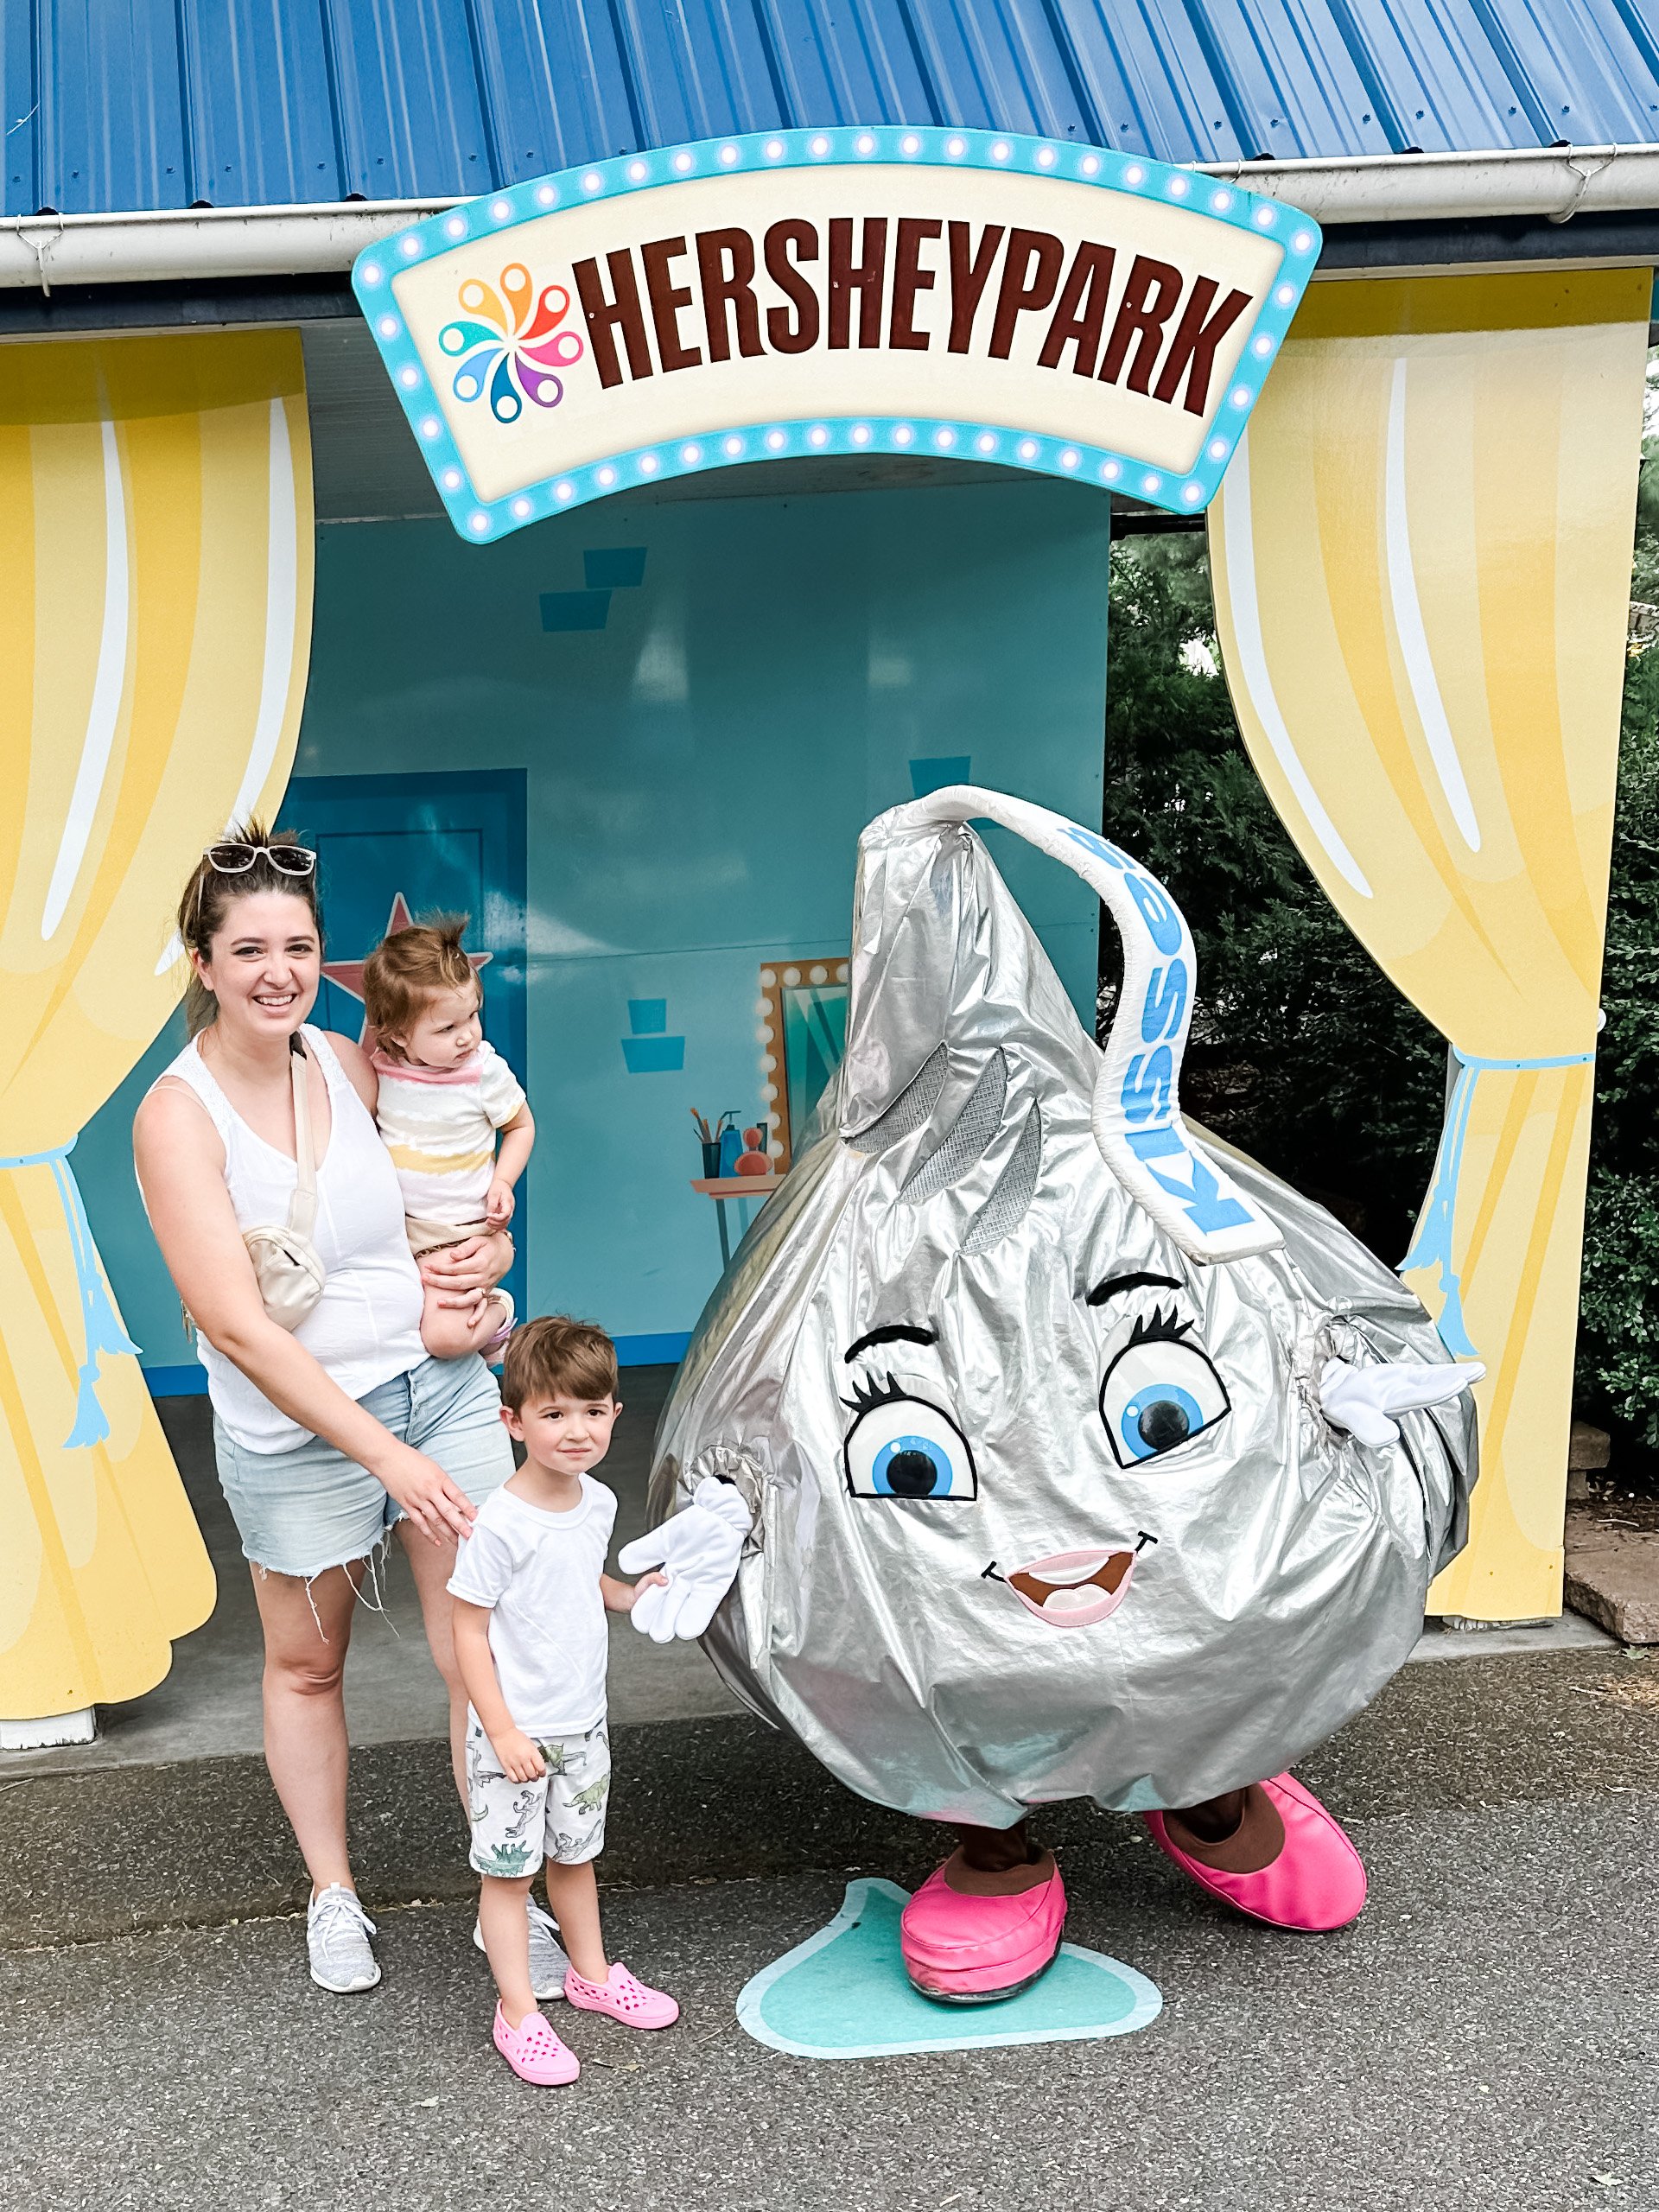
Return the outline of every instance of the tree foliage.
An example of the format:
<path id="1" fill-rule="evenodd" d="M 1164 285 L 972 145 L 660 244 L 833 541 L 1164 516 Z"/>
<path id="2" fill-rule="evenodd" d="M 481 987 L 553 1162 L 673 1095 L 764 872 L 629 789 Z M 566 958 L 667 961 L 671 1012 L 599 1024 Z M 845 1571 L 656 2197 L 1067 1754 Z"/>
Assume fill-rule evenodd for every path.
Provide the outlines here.
<path id="1" fill-rule="evenodd" d="M 1205 541 L 1188 535 L 1128 539 L 1113 551 L 1111 653 L 1106 728 L 1105 829 L 1172 888 L 1196 939 L 1198 994 L 1181 1093 L 1188 1114 L 1325 1203 L 1391 1265 L 1402 1257 L 1432 1169 L 1445 1091 L 1445 1043 L 1374 964 L 1314 882 L 1277 817 L 1243 748 L 1217 660 Z M 1109 925 L 1103 934 L 1103 1017 L 1116 994 L 1117 950 Z"/>
<path id="2" fill-rule="evenodd" d="M 1204 539 L 1184 535 L 1128 540 L 1113 550 L 1111 666 L 1106 734 L 1105 828 L 1169 885 L 1186 914 L 1198 947 L 1199 993 L 1181 1094 L 1189 1114 L 1327 1204 L 1389 1264 L 1398 1265 L 1427 1185 L 1442 1117 L 1447 1071 L 1445 1041 L 1371 962 L 1312 879 L 1274 811 L 1243 749 L 1218 665 Z M 1627 667 L 1586 1236 L 1577 1383 L 1579 1409 L 1637 1446 L 1659 1451 L 1659 640 L 1632 654 Z M 1659 436 L 1643 448 L 1631 597 L 1659 606 Z M 1102 1035 L 1116 993 L 1117 948 L 1109 925 L 1102 941 Z"/>
<path id="3" fill-rule="evenodd" d="M 1599 1042 L 1579 1338 L 1578 1384 L 1581 1408 L 1651 1448 L 1659 1447 L 1659 647 L 1649 645 L 1628 663 L 1623 708 L 1618 799 L 1615 819 L 1602 1003 L 1606 1022 Z M 1659 579 L 1659 461 L 1644 461 L 1634 574 Z"/>

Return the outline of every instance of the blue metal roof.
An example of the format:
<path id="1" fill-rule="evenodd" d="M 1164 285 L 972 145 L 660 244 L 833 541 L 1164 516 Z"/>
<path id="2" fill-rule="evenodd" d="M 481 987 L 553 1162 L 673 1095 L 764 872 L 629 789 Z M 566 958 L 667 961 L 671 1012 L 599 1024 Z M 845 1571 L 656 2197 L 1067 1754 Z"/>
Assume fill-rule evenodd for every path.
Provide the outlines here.
<path id="1" fill-rule="evenodd" d="M 7 214 L 468 194 L 619 151 L 732 132 L 853 122 L 920 121 L 1071 137 L 1176 162 L 1659 140 L 1659 0 L 0 0 L 0 85 Z"/>

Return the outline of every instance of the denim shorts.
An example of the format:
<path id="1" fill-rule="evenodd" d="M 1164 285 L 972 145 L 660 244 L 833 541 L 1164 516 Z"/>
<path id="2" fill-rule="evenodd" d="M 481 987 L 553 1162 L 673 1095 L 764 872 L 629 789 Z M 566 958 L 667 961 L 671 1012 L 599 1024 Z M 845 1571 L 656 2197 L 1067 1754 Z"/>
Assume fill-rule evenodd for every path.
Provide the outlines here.
<path id="1" fill-rule="evenodd" d="M 329 1568 L 370 1556 L 404 1513 L 377 1479 L 334 1446 L 315 1436 L 283 1452 L 255 1453 L 239 1446 L 214 1421 L 217 1471 L 248 1560 L 270 1572 L 309 1580 Z M 359 1403 L 395 1436 L 431 1459 L 476 1505 L 514 1471 L 511 1441 L 501 1422 L 499 1386 L 484 1360 L 475 1354 L 452 1360 L 428 1359 L 371 1391 Z"/>

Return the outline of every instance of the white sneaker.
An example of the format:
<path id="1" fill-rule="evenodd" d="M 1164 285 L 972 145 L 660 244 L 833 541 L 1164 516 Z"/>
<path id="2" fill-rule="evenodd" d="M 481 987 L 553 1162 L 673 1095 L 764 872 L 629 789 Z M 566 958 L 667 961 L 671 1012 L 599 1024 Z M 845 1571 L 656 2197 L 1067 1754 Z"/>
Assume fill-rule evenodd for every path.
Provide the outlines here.
<path id="1" fill-rule="evenodd" d="M 353 1891 L 340 1885 L 332 1885 L 313 1897 L 308 1910 L 307 1929 L 311 1979 L 320 1986 L 334 1993 L 355 1993 L 373 1987 L 382 1977 L 368 1939 L 378 1931 Z"/>
<path id="2" fill-rule="evenodd" d="M 529 1971 L 532 1994 L 542 2002 L 564 1997 L 564 1978 L 570 1961 L 557 1939 L 557 1924 L 531 1895 L 527 1900 L 529 1944 Z M 482 1952 L 486 1948 L 480 1923 L 475 1919 L 473 1938 L 474 1947 Z"/>

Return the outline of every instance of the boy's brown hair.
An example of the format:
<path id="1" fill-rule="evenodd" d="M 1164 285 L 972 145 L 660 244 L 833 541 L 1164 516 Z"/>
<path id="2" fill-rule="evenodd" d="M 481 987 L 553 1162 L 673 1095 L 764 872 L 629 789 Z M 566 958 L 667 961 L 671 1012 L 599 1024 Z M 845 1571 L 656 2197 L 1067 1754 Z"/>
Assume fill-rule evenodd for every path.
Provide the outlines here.
<path id="1" fill-rule="evenodd" d="M 384 938 L 367 957 L 361 973 L 365 1014 L 381 1046 L 396 1056 L 401 1052 L 397 1039 L 410 1029 L 431 997 L 442 991 L 477 987 L 477 976 L 461 944 L 469 916 L 439 913 Z"/>
<path id="2" fill-rule="evenodd" d="M 543 1316 L 521 1325 L 509 1340 L 502 1368 L 501 1395 L 504 1405 L 517 1414 L 531 1398 L 564 1396 L 589 1402 L 618 1395 L 618 1370 L 615 1347 L 611 1338 L 596 1325 L 563 1316 Z"/>

